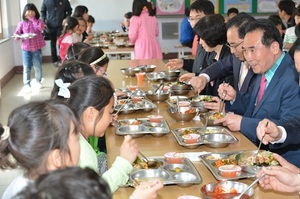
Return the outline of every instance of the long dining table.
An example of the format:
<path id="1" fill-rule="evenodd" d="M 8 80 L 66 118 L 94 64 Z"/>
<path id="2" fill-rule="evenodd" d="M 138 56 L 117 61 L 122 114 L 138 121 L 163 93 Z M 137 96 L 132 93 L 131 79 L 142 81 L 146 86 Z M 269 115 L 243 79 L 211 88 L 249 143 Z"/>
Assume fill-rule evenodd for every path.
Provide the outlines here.
<path id="1" fill-rule="evenodd" d="M 154 137 L 150 135 L 146 135 L 136 139 L 139 148 L 147 157 L 156 156 L 162 156 L 167 152 L 200 152 L 204 151 L 209 152 L 229 152 L 245 150 L 253 150 L 258 148 L 242 134 L 239 132 L 231 132 L 239 141 L 224 148 L 211 148 L 205 145 L 202 145 L 195 149 L 189 149 L 179 145 L 172 133 L 167 134 L 162 137 Z M 138 82 L 136 77 L 126 77 L 121 73 L 120 68 L 135 67 L 142 65 L 155 65 L 157 66 L 155 71 L 164 71 L 168 70 L 162 60 L 153 59 L 151 60 L 110 60 L 107 74 L 108 72 L 108 77 L 112 82 L 115 88 L 124 88 L 137 85 L 141 90 L 146 91 L 153 89 L 152 84 L 157 84 L 159 83 L 150 81 L 145 77 L 143 82 Z M 177 185 L 165 185 L 158 193 L 158 198 L 171 199 L 175 199 L 183 195 L 194 195 L 203 198 L 200 190 L 202 186 L 208 183 L 217 181 L 213 175 L 205 165 L 200 160 L 193 163 L 202 178 L 202 183 L 193 185 L 189 187 L 181 187 Z M 189 122 L 182 123 L 178 122 L 171 118 L 167 112 L 169 105 L 165 102 L 156 102 L 157 108 L 150 113 L 146 113 L 142 111 L 138 111 L 132 114 L 120 114 L 118 119 L 144 118 L 149 115 L 156 114 L 162 115 L 169 125 L 170 129 L 189 127 L 198 127 L 203 125 L 200 121 L 193 120 Z M 111 126 L 107 129 L 106 134 L 107 158 L 109 168 L 120 153 L 120 147 L 123 141 L 123 137 L 116 135 L 115 128 Z M 289 198 L 299 198 L 298 193 L 280 193 L 269 190 L 265 190 L 257 184 L 254 187 L 254 194 L 252 198 L 257 199 L 272 199 L 288 197 Z M 113 199 L 128 199 L 131 194 L 134 190 L 132 187 L 120 187 L 113 195 Z M 253 178 L 237 180 L 250 185 L 255 179 Z"/>

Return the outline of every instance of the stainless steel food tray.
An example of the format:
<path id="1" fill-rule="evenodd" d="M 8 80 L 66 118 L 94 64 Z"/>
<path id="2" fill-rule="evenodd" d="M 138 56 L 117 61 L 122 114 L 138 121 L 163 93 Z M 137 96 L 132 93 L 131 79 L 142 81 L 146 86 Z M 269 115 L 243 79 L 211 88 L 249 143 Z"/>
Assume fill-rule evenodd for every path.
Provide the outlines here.
<path id="1" fill-rule="evenodd" d="M 135 138 L 141 137 L 145 135 L 149 134 L 155 137 L 160 137 L 165 135 L 169 133 L 170 129 L 166 121 L 162 119 L 160 123 L 152 122 L 149 121 L 149 118 L 137 118 L 133 119 L 129 119 L 119 120 L 117 121 L 116 130 L 116 135 L 130 135 Z M 132 124 L 136 121 L 140 121 L 140 124 Z"/>
<path id="2" fill-rule="evenodd" d="M 205 144 L 215 148 L 224 147 L 230 144 L 237 142 L 238 140 L 229 130 L 223 127 L 208 126 L 205 132 L 202 131 L 204 131 L 204 127 L 190 127 L 173 129 L 172 132 L 174 136 L 179 144 L 180 145 L 187 148 L 194 149 L 201 145 Z M 183 138 L 182 137 L 184 131 L 190 131 L 191 133 L 200 134 L 200 138 L 197 143 L 189 144 L 185 143 Z M 210 134 L 216 134 L 220 135 L 221 134 L 226 135 L 226 139 L 217 141 L 208 141 Z"/>
<path id="3" fill-rule="evenodd" d="M 203 162 L 206 166 L 211 172 L 217 180 L 223 180 L 247 178 L 255 177 L 256 176 L 255 174 L 246 172 L 242 170 L 240 175 L 233 178 L 227 178 L 222 176 L 219 171 L 217 167 L 213 166 L 213 163 L 217 161 L 217 160 L 221 158 L 224 159 L 231 157 L 229 156 L 234 156 L 231 158 L 235 159 L 235 155 L 236 155 L 242 151 L 237 151 L 235 152 L 231 152 L 217 153 L 213 153 L 201 155 L 199 157 Z"/>
<path id="4" fill-rule="evenodd" d="M 127 96 L 131 96 L 131 98 L 134 97 L 143 97 L 145 96 L 145 92 L 139 89 L 134 90 L 130 90 L 126 88 L 120 88 L 117 90 L 119 90 L 125 94 L 117 97 L 119 98 L 117 99 L 124 99 L 129 97 Z"/>
<path id="5" fill-rule="evenodd" d="M 141 110 L 145 112 L 150 112 L 155 108 L 157 108 L 157 105 L 156 105 L 150 101 L 145 99 L 141 99 L 143 100 L 139 102 L 133 102 L 132 99 L 121 99 L 123 100 L 118 100 L 118 103 L 114 109 L 114 111 L 118 111 L 121 107 L 120 113 L 129 114 L 133 113 L 139 110 Z M 122 101 L 123 103 L 119 103 Z M 124 102 L 126 104 L 123 104 Z"/>
<path id="6" fill-rule="evenodd" d="M 166 185 L 170 185 L 175 184 L 179 186 L 183 186 L 185 187 L 190 186 L 194 184 L 198 184 L 202 183 L 202 178 L 195 167 L 193 163 L 187 158 L 183 158 L 183 162 L 180 164 L 170 164 L 166 161 L 164 157 L 160 156 L 156 156 L 158 157 L 150 157 L 147 159 L 152 160 L 157 160 L 162 162 L 162 165 L 160 166 L 156 169 L 135 169 L 135 167 L 131 173 L 130 172 L 130 177 L 128 183 L 129 186 L 134 186 L 134 179 L 137 178 L 142 181 L 146 181 L 159 178 L 158 179 L 162 180 L 163 184 Z M 176 168 L 180 168 L 182 170 L 179 172 L 175 172 L 174 169 Z"/>
<path id="7" fill-rule="evenodd" d="M 147 73 L 145 74 L 148 79 L 152 81 L 164 80 L 164 79 L 166 76 L 164 72 L 149 72 L 151 73 Z"/>
<path id="8" fill-rule="evenodd" d="M 178 102 L 183 101 L 189 101 L 189 98 L 185 96 L 170 96 L 168 100 L 165 101 L 172 107 L 176 106 L 177 105 L 177 101 L 180 101 Z"/>

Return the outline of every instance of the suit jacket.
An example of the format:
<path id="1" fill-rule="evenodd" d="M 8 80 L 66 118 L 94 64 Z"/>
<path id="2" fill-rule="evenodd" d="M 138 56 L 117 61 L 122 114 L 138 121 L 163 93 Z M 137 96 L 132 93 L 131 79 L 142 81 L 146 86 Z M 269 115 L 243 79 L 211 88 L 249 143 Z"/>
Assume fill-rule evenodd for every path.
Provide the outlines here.
<path id="1" fill-rule="evenodd" d="M 215 53 L 214 52 L 210 53 L 206 52 L 203 48 L 201 44 L 198 44 L 196 55 L 195 59 L 183 59 L 183 69 L 191 73 L 194 73 L 199 74 L 201 70 L 207 67 L 209 62 L 211 62 L 208 60 L 211 60 L 215 55 Z"/>
<path id="2" fill-rule="evenodd" d="M 258 96 L 260 82 L 262 75 L 258 75 L 252 92 L 249 100 L 244 100 L 241 96 L 237 95 L 236 100 L 232 105 L 243 110 L 246 106 L 246 110 L 242 118 L 240 129 L 240 131 L 254 143 L 257 144 L 258 140 L 256 136 L 256 128 L 260 120 L 267 118 L 279 125 L 299 115 L 300 111 L 300 91 L 298 83 L 298 75 L 295 69 L 294 62 L 288 54 L 285 55 L 282 61 L 265 91 L 259 104 L 256 106 L 257 94 Z M 281 154 L 285 158 L 292 163 L 300 167 L 300 147 L 290 145 L 284 148 L 276 150 L 270 147 L 271 151 Z"/>
<path id="3" fill-rule="evenodd" d="M 239 91 L 238 85 L 239 80 L 240 76 L 241 60 L 237 58 L 234 54 L 229 54 L 231 55 L 227 56 L 212 64 L 201 72 L 207 74 L 210 78 L 210 80 L 214 80 L 218 78 L 228 76 L 233 74 L 233 86 L 235 90 L 240 92 L 238 94 L 245 97 L 242 98 L 246 99 L 250 96 L 253 89 L 255 80 L 257 76 L 258 75 L 254 74 L 253 70 L 250 68 L 246 76 L 242 86 L 240 90 Z M 238 114 L 242 114 L 242 113 L 238 111 L 240 110 L 233 107 L 232 108 L 229 102 L 227 102 L 226 105 L 226 111 L 234 112 Z"/>

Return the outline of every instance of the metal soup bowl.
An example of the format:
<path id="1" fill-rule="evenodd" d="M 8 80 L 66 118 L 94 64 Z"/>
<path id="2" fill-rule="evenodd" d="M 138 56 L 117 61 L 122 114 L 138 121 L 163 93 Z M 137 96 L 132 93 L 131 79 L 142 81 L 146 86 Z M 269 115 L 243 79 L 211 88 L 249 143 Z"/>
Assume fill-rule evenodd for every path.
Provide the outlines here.
<path id="1" fill-rule="evenodd" d="M 140 72 L 140 69 L 134 68 L 123 68 L 119 70 L 121 71 L 121 73 L 126 76 L 128 77 L 132 77 L 135 76 L 135 73 Z"/>
<path id="2" fill-rule="evenodd" d="M 152 101 L 164 101 L 168 99 L 169 97 L 169 93 L 171 92 L 167 91 L 163 90 L 164 91 L 159 90 L 159 92 L 158 90 L 155 94 L 154 91 L 149 91 L 146 93 L 146 97 Z"/>
<path id="3" fill-rule="evenodd" d="M 142 72 L 151 72 L 155 71 L 156 67 L 155 65 L 144 65 L 142 66 L 138 66 Z"/>
<path id="4" fill-rule="evenodd" d="M 179 112 L 177 108 L 173 108 L 173 107 L 167 110 L 170 116 L 177 121 L 182 122 L 188 122 L 190 121 L 196 116 L 197 112 L 188 113 L 180 112 Z M 181 107 L 184 108 L 189 108 L 187 107 Z"/>
<path id="5" fill-rule="evenodd" d="M 225 198 L 223 199 L 233 198 L 241 193 L 246 189 L 247 189 L 248 185 L 240 182 L 230 181 L 218 181 L 220 182 L 215 182 L 207 184 L 201 187 L 201 192 L 204 199 L 212 199 L 221 198 L 219 199 Z M 223 194 L 214 194 L 213 191 L 216 186 L 216 185 L 224 188 L 224 190 L 228 190 L 235 189 L 237 192 L 237 194 L 224 193 L 224 196 L 223 198 L 222 196 Z M 255 189 L 251 188 L 245 193 L 242 198 L 244 199 L 249 198 L 254 195 L 254 190 Z"/>

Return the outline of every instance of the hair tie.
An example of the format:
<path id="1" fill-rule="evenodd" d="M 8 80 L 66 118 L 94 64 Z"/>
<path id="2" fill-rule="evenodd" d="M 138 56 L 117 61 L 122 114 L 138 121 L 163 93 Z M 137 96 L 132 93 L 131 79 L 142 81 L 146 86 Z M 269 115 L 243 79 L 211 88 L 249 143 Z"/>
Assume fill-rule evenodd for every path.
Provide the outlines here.
<path id="1" fill-rule="evenodd" d="M 64 97 L 65 98 L 70 98 L 70 92 L 68 88 L 70 84 L 71 83 L 65 83 L 61 80 L 63 79 L 58 79 L 56 80 L 55 81 L 56 84 L 59 88 L 59 90 L 57 95 L 60 96 Z"/>
<path id="2" fill-rule="evenodd" d="M 5 140 L 9 138 L 10 136 L 10 128 L 7 126 L 3 126 L 4 131 L 5 132 L 1 135 L 0 140 Z"/>
<path id="3" fill-rule="evenodd" d="M 90 64 L 90 65 L 94 65 L 98 63 L 103 60 L 103 59 L 107 57 L 108 56 L 104 53 L 100 58 L 91 63 Z"/>

